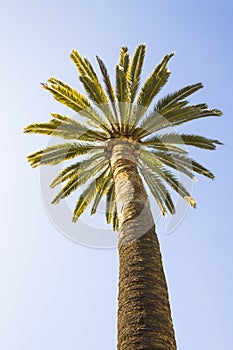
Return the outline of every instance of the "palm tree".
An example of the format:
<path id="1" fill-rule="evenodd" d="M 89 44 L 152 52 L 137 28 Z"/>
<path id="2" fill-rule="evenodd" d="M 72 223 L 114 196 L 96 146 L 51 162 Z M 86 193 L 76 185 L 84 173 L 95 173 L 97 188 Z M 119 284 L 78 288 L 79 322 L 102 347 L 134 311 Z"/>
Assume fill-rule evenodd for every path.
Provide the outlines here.
<path id="1" fill-rule="evenodd" d="M 184 145 L 214 150 L 219 141 L 201 136 L 179 133 L 173 128 L 189 121 L 210 116 L 221 116 L 221 111 L 214 109 L 209 109 L 205 103 L 190 105 L 186 98 L 203 87 L 201 83 L 190 85 L 172 93 L 157 101 L 153 109 L 149 109 L 153 100 L 167 82 L 170 75 L 167 65 L 173 54 L 166 55 L 154 69 L 143 85 L 139 87 L 146 46 L 142 44 L 136 48 L 134 55 L 130 60 L 127 47 L 121 47 L 119 61 L 116 67 L 116 85 L 114 90 L 105 64 L 98 56 L 97 59 L 103 79 L 102 85 L 89 60 L 83 57 L 74 49 L 70 55 L 77 68 L 88 98 L 67 84 L 55 78 L 51 78 L 42 86 L 52 94 L 55 99 L 86 119 L 88 126 L 69 116 L 53 113 L 50 122 L 28 125 L 24 132 L 57 136 L 68 141 L 38 151 L 28 156 L 28 160 L 33 167 L 49 164 L 55 164 L 82 156 L 73 164 L 65 167 L 51 184 L 51 188 L 65 183 L 52 202 L 57 203 L 84 185 L 84 189 L 77 201 L 73 214 L 73 219 L 75 223 L 87 207 L 92 203 L 91 214 L 95 214 L 102 197 L 106 195 L 106 221 L 118 232 L 120 271 L 119 275 L 118 336 L 118 350 L 163 349 L 176 349 L 176 344 L 170 308 L 166 281 L 163 268 L 159 244 L 145 186 L 151 192 L 164 216 L 169 212 L 175 214 L 174 202 L 167 187 L 169 186 L 194 208 L 195 201 L 176 175 L 182 173 L 193 180 L 195 172 L 213 180 L 214 175 L 207 169 L 189 157 L 188 152 Z M 174 129 L 165 132 L 168 127 Z"/>

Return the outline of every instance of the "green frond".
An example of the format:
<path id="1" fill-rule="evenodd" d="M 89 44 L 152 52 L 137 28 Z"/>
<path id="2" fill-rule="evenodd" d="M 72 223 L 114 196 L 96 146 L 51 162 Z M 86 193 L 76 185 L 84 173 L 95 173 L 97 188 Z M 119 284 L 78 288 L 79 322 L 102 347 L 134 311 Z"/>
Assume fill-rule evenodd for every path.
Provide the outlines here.
<path id="1" fill-rule="evenodd" d="M 183 134 L 173 133 L 169 133 L 167 134 L 157 135 L 150 138 L 145 141 L 141 143 L 146 146 L 151 147 L 157 148 L 158 147 L 156 146 L 161 144 L 169 147 L 171 144 L 186 145 L 197 147 L 210 150 L 215 150 L 216 148 L 216 144 L 221 145 L 223 144 L 219 141 L 214 139 L 208 139 L 204 137 L 197 135 Z M 184 153 L 188 153 L 186 152 L 181 152 Z M 174 150 L 175 152 L 175 147 Z"/>
<path id="2" fill-rule="evenodd" d="M 24 132 L 27 133 L 37 133 L 47 135 L 57 136 L 70 139 L 75 138 L 73 132 L 71 136 L 68 130 L 68 133 L 65 132 L 60 129 L 60 127 L 62 123 L 56 120 L 50 120 L 50 121 L 46 123 L 39 123 L 31 124 L 24 128 Z M 66 135 L 67 134 L 67 137 L 65 137 Z"/>
<path id="3" fill-rule="evenodd" d="M 164 216 L 166 216 L 167 211 L 166 211 L 165 207 L 168 209 L 171 214 L 175 214 L 175 209 L 174 204 L 170 195 L 166 187 L 159 176 L 152 172 L 151 172 L 149 168 L 144 166 L 144 167 L 140 166 L 139 169 L 149 188 L 152 194 L 156 200 L 160 208 L 163 215 Z"/>
<path id="4" fill-rule="evenodd" d="M 168 152 L 170 151 L 179 153 L 183 154 L 187 154 L 188 152 L 182 148 L 179 147 L 174 145 L 174 144 L 167 142 L 163 142 L 162 137 L 164 135 L 157 135 L 159 136 L 155 136 L 152 138 L 141 142 L 141 144 L 142 146 L 150 148 L 161 151 Z"/>
<path id="5" fill-rule="evenodd" d="M 165 84 L 167 81 L 170 74 L 170 72 L 166 67 L 166 66 L 168 62 L 174 54 L 173 52 L 172 54 L 168 55 L 166 55 L 163 59 L 160 64 L 157 65 L 142 87 L 137 100 L 137 104 L 140 106 L 149 106 L 153 99 L 158 93 Z"/>
<path id="6" fill-rule="evenodd" d="M 103 181 L 101 189 L 98 191 L 95 197 L 91 211 L 91 215 L 95 214 L 101 199 L 107 192 L 109 188 L 112 178 L 112 176 L 110 172 L 110 168 L 108 168 L 108 172 L 106 172 L 104 181 Z"/>
<path id="7" fill-rule="evenodd" d="M 162 114 L 165 112 L 169 112 L 175 108 L 173 107 L 175 107 L 180 104 L 180 100 L 182 103 L 186 103 L 183 106 L 187 104 L 189 102 L 185 101 L 181 101 L 183 100 L 203 87 L 202 83 L 195 83 L 197 84 L 190 85 L 176 91 L 170 94 L 169 94 L 158 101 L 155 107 L 155 109 L 158 113 Z"/>
<path id="8" fill-rule="evenodd" d="M 162 115 L 156 111 L 152 111 L 148 116 L 144 118 L 138 128 L 134 129 L 133 135 L 137 137 L 143 138 L 165 128 L 177 126 L 190 121 L 200 118 L 211 116 L 220 116 L 222 115 L 221 111 L 214 109 L 208 109 L 206 104 L 200 104 L 194 105 L 184 107 L 175 112 L 169 112 Z"/>
<path id="9" fill-rule="evenodd" d="M 54 114 L 50 114 L 55 118 L 46 123 L 31 124 L 24 129 L 24 133 L 36 133 L 53 136 L 60 137 L 64 139 L 75 139 L 79 140 L 96 142 L 97 141 L 105 141 L 107 138 L 106 134 L 100 131 L 95 131 L 88 128 L 84 125 L 77 122 L 73 119 L 62 115 L 53 113 Z"/>
<path id="10" fill-rule="evenodd" d="M 171 154 L 173 153 L 159 152 L 152 152 L 152 155 L 158 160 L 165 165 L 178 171 L 183 173 L 189 177 L 194 180 L 196 180 L 196 179 L 192 171 L 189 170 L 189 169 L 193 170 L 192 169 L 190 166 L 187 170 L 187 165 L 181 163 L 175 159 L 175 155 Z"/>
<path id="11" fill-rule="evenodd" d="M 100 191 L 102 187 L 105 182 L 106 176 L 108 169 L 106 170 L 105 170 L 95 179 L 87 186 L 80 196 L 77 202 L 74 210 L 72 222 L 76 222 L 81 215 L 90 203 L 96 194 Z"/>
<path id="12" fill-rule="evenodd" d="M 100 110 L 104 112 L 105 116 L 112 127 L 114 130 L 114 126 L 116 122 L 112 113 L 109 107 L 108 100 L 108 99 L 100 83 L 92 80 L 87 76 L 80 76 L 80 81 L 82 82 L 89 97 L 96 105 Z"/>
<path id="13" fill-rule="evenodd" d="M 71 57 L 78 69 L 80 76 L 79 78 L 83 85 L 89 97 L 105 114 L 112 127 L 114 128 L 115 121 L 111 111 L 108 105 L 108 99 L 102 86 L 99 81 L 97 76 L 89 60 L 85 58 L 82 58 L 80 54 L 76 50 L 72 50 Z"/>
<path id="14" fill-rule="evenodd" d="M 94 80 L 98 81 L 97 75 L 96 74 L 89 60 L 85 58 L 84 58 L 79 54 L 77 50 L 72 50 L 70 56 L 72 60 L 75 64 L 77 68 L 80 75 L 81 76 L 87 76 Z"/>
<path id="15" fill-rule="evenodd" d="M 47 164 L 54 165 L 66 160 L 71 159 L 78 156 L 86 154 L 93 150 L 94 148 L 103 149 L 103 147 L 79 142 L 73 143 L 68 143 L 51 146 L 36 152 L 28 156 L 28 160 L 31 166 L 35 167 Z"/>
<path id="16" fill-rule="evenodd" d="M 210 150 L 214 150 L 216 149 L 216 145 L 221 145 L 223 144 L 219 141 L 214 139 L 209 139 L 202 136 L 197 135 L 183 134 L 179 134 L 178 138 L 176 134 L 175 134 L 171 136 L 171 134 L 169 134 L 168 137 L 174 137 L 174 141 L 171 142 L 175 143 L 182 143 L 182 142 L 187 145 Z M 176 142 L 175 142 L 175 138 L 178 141 Z M 182 140 L 179 141 L 180 137 Z"/>
<path id="17" fill-rule="evenodd" d="M 62 115 L 58 113 L 50 113 L 51 116 L 56 119 L 60 121 L 61 122 L 62 122 L 73 125 L 79 124 L 81 123 L 79 123 L 74 119 L 65 115 Z M 85 127 L 83 124 L 82 127 Z"/>
<path id="18" fill-rule="evenodd" d="M 112 86 L 108 72 L 106 67 L 101 59 L 97 56 L 96 57 L 103 77 L 103 79 L 105 85 L 107 94 L 109 99 L 111 103 L 115 118 L 116 122 L 118 126 L 117 129 L 119 128 L 119 121 L 115 103 L 115 99 L 114 90 Z"/>
<path id="19" fill-rule="evenodd" d="M 110 163 L 105 154 L 105 145 L 107 140 L 126 137 L 140 144 L 138 164 L 139 171 L 157 203 L 164 216 L 169 212 L 175 214 L 174 204 L 169 192 L 170 187 L 195 208 L 196 203 L 189 192 L 176 176 L 180 172 L 193 179 L 195 173 L 205 176 L 211 179 L 215 178 L 212 172 L 188 156 L 188 152 L 183 146 L 190 146 L 208 150 L 215 150 L 217 145 L 222 145 L 220 141 L 196 135 L 172 132 L 162 133 L 158 135 L 153 134 L 166 128 L 173 128 L 187 122 L 211 116 L 222 116 L 221 110 L 209 109 L 205 103 L 189 105 L 188 97 L 201 89 L 203 85 L 199 83 L 186 86 L 158 100 L 153 109 L 149 110 L 151 104 L 168 80 L 170 72 L 167 66 L 173 54 L 167 55 L 162 59 L 139 89 L 141 74 L 145 56 L 146 46 L 142 44 L 137 46 L 131 60 L 127 47 L 121 47 L 119 60 L 116 66 L 116 83 L 114 88 L 112 84 L 106 67 L 101 59 L 96 55 L 102 76 L 103 84 L 99 79 L 90 61 L 86 58 L 81 56 L 78 51 L 73 50 L 70 55 L 78 70 L 79 78 L 85 89 L 87 97 L 77 91 L 72 87 L 56 78 L 52 77 L 42 86 L 51 93 L 56 100 L 85 118 L 90 127 L 84 125 L 75 119 L 62 114 L 52 113 L 52 119 L 47 122 L 31 124 L 24 129 L 25 133 L 34 133 L 60 137 L 67 140 L 76 141 L 47 147 L 28 156 L 28 161 L 32 167 L 48 164 L 52 165 L 81 156 L 80 160 L 64 168 L 51 183 L 51 188 L 62 185 L 52 203 L 57 203 L 75 191 L 81 186 L 86 186 L 78 200 L 74 210 L 73 219 L 74 223 L 92 201 L 91 214 L 95 214 L 102 197 L 106 195 L 106 222 L 112 225 L 114 230 L 118 230 L 119 222 L 117 212 L 115 186 L 111 171 Z"/>
<path id="20" fill-rule="evenodd" d="M 178 154 L 171 154 L 171 156 L 177 164 L 179 163 L 192 171 L 193 171 L 207 177 L 211 179 L 214 179 L 214 176 L 212 172 L 194 160 L 184 155 Z"/>
<path id="21" fill-rule="evenodd" d="M 51 93 L 56 100 L 75 111 L 86 118 L 90 123 L 96 125 L 94 126 L 101 127 L 109 136 L 109 126 L 105 122 L 99 115 L 92 107 L 88 99 L 80 93 L 68 85 L 55 78 L 50 78 L 48 81 L 48 85 L 42 83 L 42 86 Z"/>
<path id="22" fill-rule="evenodd" d="M 192 206 L 194 207 L 196 206 L 196 202 L 185 188 L 173 174 L 162 166 L 161 166 L 159 161 L 154 157 L 150 153 L 143 150 L 140 155 L 140 160 L 153 172 L 154 172 L 163 180 L 169 184 L 171 188 L 177 192 L 182 197 Z"/>
<path id="23" fill-rule="evenodd" d="M 102 88 L 100 88 L 100 84 L 97 85 L 95 81 L 91 80 L 88 76 L 80 76 L 80 80 L 83 84 L 87 93 L 88 93 L 90 99 L 95 102 L 95 104 L 101 107 L 102 104 L 107 104 L 108 102 L 108 100 Z"/>
<path id="24" fill-rule="evenodd" d="M 128 81 L 126 77 L 126 74 L 123 67 L 118 65 L 116 67 L 116 93 L 120 115 L 121 130 L 125 132 L 126 126 L 126 122 L 128 118 L 129 102 L 129 86 Z"/>
<path id="25" fill-rule="evenodd" d="M 201 118 L 212 116 L 221 116 L 222 112 L 218 110 L 214 109 L 208 109 L 206 105 L 207 104 L 198 104 L 198 105 L 183 107 L 179 112 L 175 113 L 168 113 L 164 115 L 163 116 L 163 120 L 158 120 L 156 124 L 154 126 L 152 130 L 156 131 L 161 130 L 169 126 L 177 126 L 190 121 Z"/>
<path id="26" fill-rule="evenodd" d="M 103 149 L 94 149 L 94 154 L 90 154 L 84 159 L 72 165 L 67 167 L 60 172 L 53 181 L 50 186 L 52 188 L 75 176 L 77 176 L 84 172 L 100 161 L 105 160 Z"/>
<path id="27" fill-rule="evenodd" d="M 130 117 L 131 131 L 132 132 L 145 113 L 155 96 L 159 93 L 162 88 L 167 82 L 170 75 L 170 71 L 166 67 L 167 63 L 174 54 L 173 53 L 165 56 L 159 65 L 157 65 L 142 87 L 137 99 L 137 104 L 134 109 Z"/>
<path id="28" fill-rule="evenodd" d="M 129 59 L 128 48 L 126 47 L 121 47 L 120 52 L 120 56 L 118 64 L 119 66 L 123 67 L 125 73 L 127 74 L 127 73 L 129 66 Z"/>
<path id="29" fill-rule="evenodd" d="M 114 231 L 118 231 L 119 225 L 119 223 L 117 211 L 116 201 L 115 204 L 112 216 L 112 226 Z"/>
<path id="30" fill-rule="evenodd" d="M 164 217 L 167 215 L 167 211 L 160 194 L 159 195 L 158 186 L 156 180 L 150 172 L 146 170 L 146 167 L 139 167 L 141 173 L 149 189 L 156 201 L 159 207 L 161 212 Z"/>
<path id="31" fill-rule="evenodd" d="M 144 44 L 142 44 L 137 47 L 133 56 L 129 71 L 130 79 L 131 85 L 130 83 L 131 95 L 130 93 L 131 97 L 130 101 L 132 104 L 134 100 L 139 86 L 142 68 L 145 56 L 146 49 L 146 45 Z"/>
<path id="32" fill-rule="evenodd" d="M 112 223 L 113 218 L 113 214 L 115 205 L 115 186 L 113 181 L 112 181 L 108 190 L 106 197 L 106 221 L 108 224 Z"/>
<path id="33" fill-rule="evenodd" d="M 76 174 L 74 174 L 66 184 L 58 193 L 55 197 L 52 202 L 52 204 L 57 204 L 60 200 L 65 198 L 71 194 L 73 192 L 80 186 L 85 184 L 89 179 L 97 175 L 103 168 L 108 167 L 108 162 L 105 158 L 100 156 L 97 163 L 96 161 L 93 165 L 82 171 L 78 170 Z"/>
<path id="34" fill-rule="evenodd" d="M 82 163 L 82 161 L 80 161 L 73 164 L 71 165 L 62 170 L 56 177 L 52 182 L 50 185 L 51 188 L 55 188 L 54 187 L 75 176 L 78 172 Z"/>

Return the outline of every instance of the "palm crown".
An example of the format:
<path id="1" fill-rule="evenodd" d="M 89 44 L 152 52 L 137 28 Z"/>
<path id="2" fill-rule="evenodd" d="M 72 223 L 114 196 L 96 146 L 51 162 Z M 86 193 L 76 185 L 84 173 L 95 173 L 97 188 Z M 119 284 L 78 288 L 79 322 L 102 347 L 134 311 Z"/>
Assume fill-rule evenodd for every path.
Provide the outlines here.
<path id="1" fill-rule="evenodd" d="M 165 56 L 152 72 L 139 90 L 140 79 L 146 48 L 143 43 L 136 48 L 131 60 L 126 47 L 121 48 L 119 61 L 116 67 L 116 85 L 114 90 L 107 70 L 102 60 L 97 56 L 97 60 L 103 77 L 104 88 L 100 82 L 89 60 L 83 57 L 74 49 L 70 55 L 79 72 L 79 78 L 85 88 L 88 98 L 65 83 L 55 78 L 50 78 L 47 84 L 41 84 L 45 89 L 51 92 L 55 99 L 85 118 L 88 124 L 83 124 L 72 118 L 61 114 L 51 113 L 52 119 L 48 122 L 30 125 L 25 128 L 25 132 L 43 134 L 60 137 L 68 142 L 51 146 L 29 155 L 28 159 L 32 167 L 48 164 L 56 164 L 74 158 L 81 157 L 75 163 L 64 168 L 51 184 L 52 188 L 60 184 L 65 183 L 52 202 L 57 203 L 75 191 L 79 186 L 86 185 L 76 204 L 73 215 L 73 221 L 77 220 L 92 201 L 91 215 L 95 213 L 102 197 L 106 194 L 106 217 L 107 223 L 111 223 L 115 230 L 118 226 L 117 211 L 115 197 L 115 189 L 110 165 L 111 151 L 114 142 L 122 142 L 130 145 L 139 170 L 156 201 L 164 216 L 168 210 L 171 214 L 175 213 L 174 203 L 167 188 L 167 184 L 186 200 L 191 206 L 195 207 L 195 201 L 187 190 L 174 174 L 174 170 L 183 173 L 191 179 L 195 179 L 194 173 L 198 173 L 212 179 L 214 175 L 207 169 L 189 157 L 187 151 L 182 145 L 192 146 L 210 150 L 214 150 L 219 141 L 200 136 L 171 132 L 164 133 L 165 128 L 177 126 L 195 119 L 211 116 L 221 116 L 221 111 L 214 109 L 208 109 L 207 104 L 190 105 L 186 98 L 203 87 L 201 83 L 190 85 L 172 93 L 157 101 L 153 109 L 149 110 L 150 105 L 163 86 L 167 83 L 170 73 L 167 65 L 173 53 Z"/>

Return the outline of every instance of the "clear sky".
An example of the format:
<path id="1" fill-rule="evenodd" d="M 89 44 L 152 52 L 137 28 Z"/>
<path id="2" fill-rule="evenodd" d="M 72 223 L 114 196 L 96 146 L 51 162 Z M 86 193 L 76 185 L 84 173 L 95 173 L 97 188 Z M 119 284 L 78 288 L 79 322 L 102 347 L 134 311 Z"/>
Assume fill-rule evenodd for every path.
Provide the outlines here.
<path id="1" fill-rule="evenodd" d="M 157 226 L 169 288 L 174 323 L 179 350 L 209 349 L 214 350 L 231 350 L 233 346 L 233 309 L 232 300 L 233 290 L 232 267 L 233 232 L 230 218 L 232 214 L 232 77 L 233 48 L 232 43 L 232 4 L 229 0 L 217 1 L 184 0 L 170 1 L 109 1 L 105 0 L 73 1 L 15 1 L 2 2 L 0 14 L 0 43 L 1 157 L 2 161 L 1 174 L 0 287 L 0 348 L 6 350 L 73 350 L 77 349 L 88 350 L 96 349 L 107 350 L 116 348 L 116 327 L 118 266 L 116 249 L 93 249 L 77 244 L 60 233 L 50 220 L 41 196 L 40 169 L 32 170 L 26 162 L 26 155 L 47 145 L 46 136 L 26 135 L 22 133 L 24 126 L 30 123 L 48 120 L 50 112 L 63 112 L 64 108 L 51 98 L 49 94 L 40 87 L 40 83 L 51 76 L 58 77 L 81 90 L 75 68 L 68 55 L 74 47 L 94 62 L 96 53 L 103 59 L 112 74 L 118 58 L 120 45 L 128 46 L 131 53 L 139 43 L 147 43 L 147 53 L 144 70 L 144 78 L 166 53 L 177 52 L 169 66 L 173 74 L 163 94 L 194 82 L 203 81 L 205 88 L 194 97 L 194 101 L 204 102 L 223 111 L 224 117 L 193 122 L 186 130 L 221 140 L 226 144 L 214 152 L 198 150 L 192 154 L 215 172 L 216 178 L 213 182 L 200 177 L 193 190 L 193 195 L 197 201 L 197 210 L 190 209 L 175 230 L 168 234 L 166 228 L 169 221 L 159 220 Z"/>

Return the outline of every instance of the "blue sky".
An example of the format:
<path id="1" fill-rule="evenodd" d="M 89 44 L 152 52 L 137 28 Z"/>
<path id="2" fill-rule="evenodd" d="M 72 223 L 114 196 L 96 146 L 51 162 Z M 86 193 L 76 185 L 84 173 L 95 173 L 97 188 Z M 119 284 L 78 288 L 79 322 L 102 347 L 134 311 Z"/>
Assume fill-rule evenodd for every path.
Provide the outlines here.
<path id="1" fill-rule="evenodd" d="M 1 4 L 0 21 L 1 82 L 0 86 L 2 131 L 0 140 L 2 152 L 1 192 L 0 275 L 0 348 L 7 350 L 37 350 L 116 349 L 116 327 L 118 266 L 116 249 L 91 249 L 73 242 L 60 233 L 51 222 L 42 200 L 41 191 L 40 170 L 32 170 L 26 162 L 26 155 L 47 145 L 46 137 L 34 135 L 28 136 L 22 133 L 24 127 L 31 122 L 48 120 L 50 112 L 63 112 L 64 108 L 55 101 L 40 87 L 40 83 L 53 75 L 80 89 L 75 68 L 69 58 L 70 51 L 75 48 L 94 62 L 96 53 L 103 58 L 109 69 L 113 73 L 121 45 L 127 45 L 132 53 L 136 45 L 143 42 L 147 43 L 147 53 L 144 70 L 144 78 L 166 53 L 177 52 L 169 65 L 172 72 L 171 79 L 161 95 L 187 84 L 202 81 L 206 87 L 194 97 L 192 101 L 203 101 L 223 111 L 224 117 L 194 122 L 185 130 L 222 140 L 225 145 L 214 152 L 196 151 L 191 153 L 215 173 L 216 179 L 212 182 L 200 177 L 193 190 L 193 195 L 197 201 L 197 210 L 190 209 L 175 230 L 169 235 L 166 230 L 167 221 L 159 220 L 157 226 L 169 288 L 174 323 L 179 350 L 212 349 L 233 349 L 232 323 L 233 319 L 232 245 L 233 241 L 231 224 L 232 190 L 231 172 L 232 144 L 232 61 L 233 57 L 232 38 L 232 4 L 228 1 L 135 1 L 69 1 L 64 2 L 43 0 L 39 2 L 25 1 L 13 1 Z"/>

